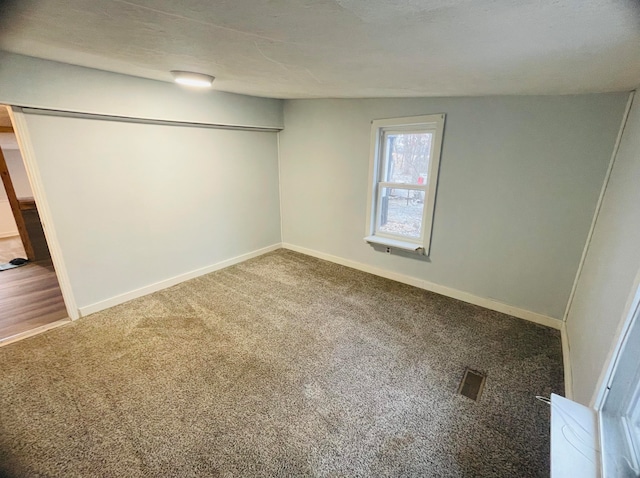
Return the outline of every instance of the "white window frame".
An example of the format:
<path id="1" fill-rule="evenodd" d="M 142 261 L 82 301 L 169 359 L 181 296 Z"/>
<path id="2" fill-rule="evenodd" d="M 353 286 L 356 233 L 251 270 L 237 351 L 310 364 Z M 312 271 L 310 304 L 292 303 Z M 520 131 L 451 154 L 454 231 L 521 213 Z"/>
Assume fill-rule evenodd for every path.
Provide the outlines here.
<path id="1" fill-rule="evenodd" d="M 640 273 L 636 278 L 634 286 L 635 292 L 626 307 L 626 316 L 612 352 L 608 367 L 598 393 L 592 403 L 597 413 L 599 428 L 599 448 L 601 452 L 601 473 L 603 477 L 622 477 L 624 472 L 620 469 L 622 455 L 632 454 L 623 460 L 634 470 L 634 474 L 625 476 L 637 476 L 640 471 L 640 464 L 637 459 L 640 452 L 640 437 L 637 430 L 630 425 L 629 420 L 637 420 L 640 413 L 640 365 L 637 360 L 636 349 L 630 348 L 637 345 L 640 328 Z M 635 337 L 635 342 L 630 338 Z"/>
<path id="2" fill-rule="evenodd" d="M 640 323 L 640 272 L 635 279 L 633 291 L 625 307 L 624 320 L 618 330 L 617 339 L 609 354 L 608 363 L 599 381 L 596 394 L 588 407 L 553 394 L 551 398 L 551 478 L 625 478 L 638 476 L 640 465 L 637 460 L 639 437 L 629 424 L 629 419 L 637 419 L 640 393 L 640 381 L 636 380 L 640 373 L 640 369 L 634 349 L 625 350 L 628 345 L 637 344 Z M 609 408 L 607 400 L 614 400 Z M 633 452 L 634 456 L 629 456 L 627 452 Z M 632 335 L 636 342 L 630 342 Z"/>
<path id="3" fill-rule="evenodd" d="M 417 252 L 428 256 L 430 252 L 431 238 L 443 136 L 445 118 L 445 114 L 435 114 L 409 117 L 373 120 L 371 128 L 371 146 L 367 214 L 367 221 L 365 235 L 365 241 L 375 244 Z M 386 147 L 385 134 L 396 133 L 424 133 L 429 132 L 434 134 L 431 145 L 430 160 L 426 184 L 412 184 L 383 181 L 382 175 L 386 158 Z M 382 196 L 381 192 L 383 188 L 418 190 L 424 191 L 425 198 L 423 212 L 421 237 L 415 239 L 399 235 L 385 233 L 378 230 Z"/>

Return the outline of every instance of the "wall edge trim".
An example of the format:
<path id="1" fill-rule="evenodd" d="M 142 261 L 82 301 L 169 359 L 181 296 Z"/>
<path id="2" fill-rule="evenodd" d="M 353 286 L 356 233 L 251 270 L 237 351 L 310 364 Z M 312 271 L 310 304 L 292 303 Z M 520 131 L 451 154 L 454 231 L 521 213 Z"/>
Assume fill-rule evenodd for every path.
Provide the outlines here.
<path id="1" fill-rule="evenodd" d="M 585 243 L 570 293 L 562 320 L 564 322 L 566 322 L 570 312 L 587 255 L 595 229 L 606 191 L 611 175 L 622 137 L 628 119 L 635 95 L 635 90 L 630 92 L 623 115 L 617 137 L 616 138 L 607 170 L 603 182 L 598 200 L 594 212 L 591 224 Z"/>
<path id="2" fill-rule="evenodd" d="M 573 390 L 572 369 L 571 364 L 569 339 L 565 321 L 563 321 L 560 331 L 561 331 L 561 337 L 563 361 L 565 398 L 572 400 L 573 398 Z"/>

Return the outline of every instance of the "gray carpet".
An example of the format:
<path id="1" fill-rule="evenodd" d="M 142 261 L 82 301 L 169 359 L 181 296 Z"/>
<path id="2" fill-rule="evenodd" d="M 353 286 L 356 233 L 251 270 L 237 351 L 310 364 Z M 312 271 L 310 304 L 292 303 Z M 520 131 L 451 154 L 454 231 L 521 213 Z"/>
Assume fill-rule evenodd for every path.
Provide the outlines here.
<path id="1" fill-rule="evenodd" d="M 5 476 L 90 477 L 289 476 L 348 477 L 548 477 L 549 407 L 533 398 L 535 394 L 564 393 L 559 332 L 455 300 L 288 251 L 278 251 L 128 303 L 0 349 L 0 468 Z M 455 393 L 466 366 L 486 372 L 486 388 L 478 403 Z"/>

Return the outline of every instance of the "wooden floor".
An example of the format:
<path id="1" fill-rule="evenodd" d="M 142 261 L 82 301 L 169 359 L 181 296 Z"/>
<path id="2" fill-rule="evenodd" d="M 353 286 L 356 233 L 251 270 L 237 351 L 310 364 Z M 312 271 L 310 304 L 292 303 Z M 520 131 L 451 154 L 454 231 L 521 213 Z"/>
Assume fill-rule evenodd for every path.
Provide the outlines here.
<path id="1" fill-rule="evenodd" d="M 67 317 L 67 314 L 57 278 L 51 262 L 32 263 L 21 267 L 0 272 L 0 342 L 7 338 L 56 322 Z"/>

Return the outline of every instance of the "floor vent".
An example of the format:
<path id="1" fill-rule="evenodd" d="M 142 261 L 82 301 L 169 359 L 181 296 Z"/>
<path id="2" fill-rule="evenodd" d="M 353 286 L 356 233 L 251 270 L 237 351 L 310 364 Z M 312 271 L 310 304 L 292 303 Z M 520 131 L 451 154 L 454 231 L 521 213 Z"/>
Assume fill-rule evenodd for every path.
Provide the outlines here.
<path id="1" fill-rule="evenodd" d="M 476 401 L 480 398 L 484 387 L 486 376 L 480 372 L 467 368 L 465 372 L 459 387 L 458 393 Z"/>

